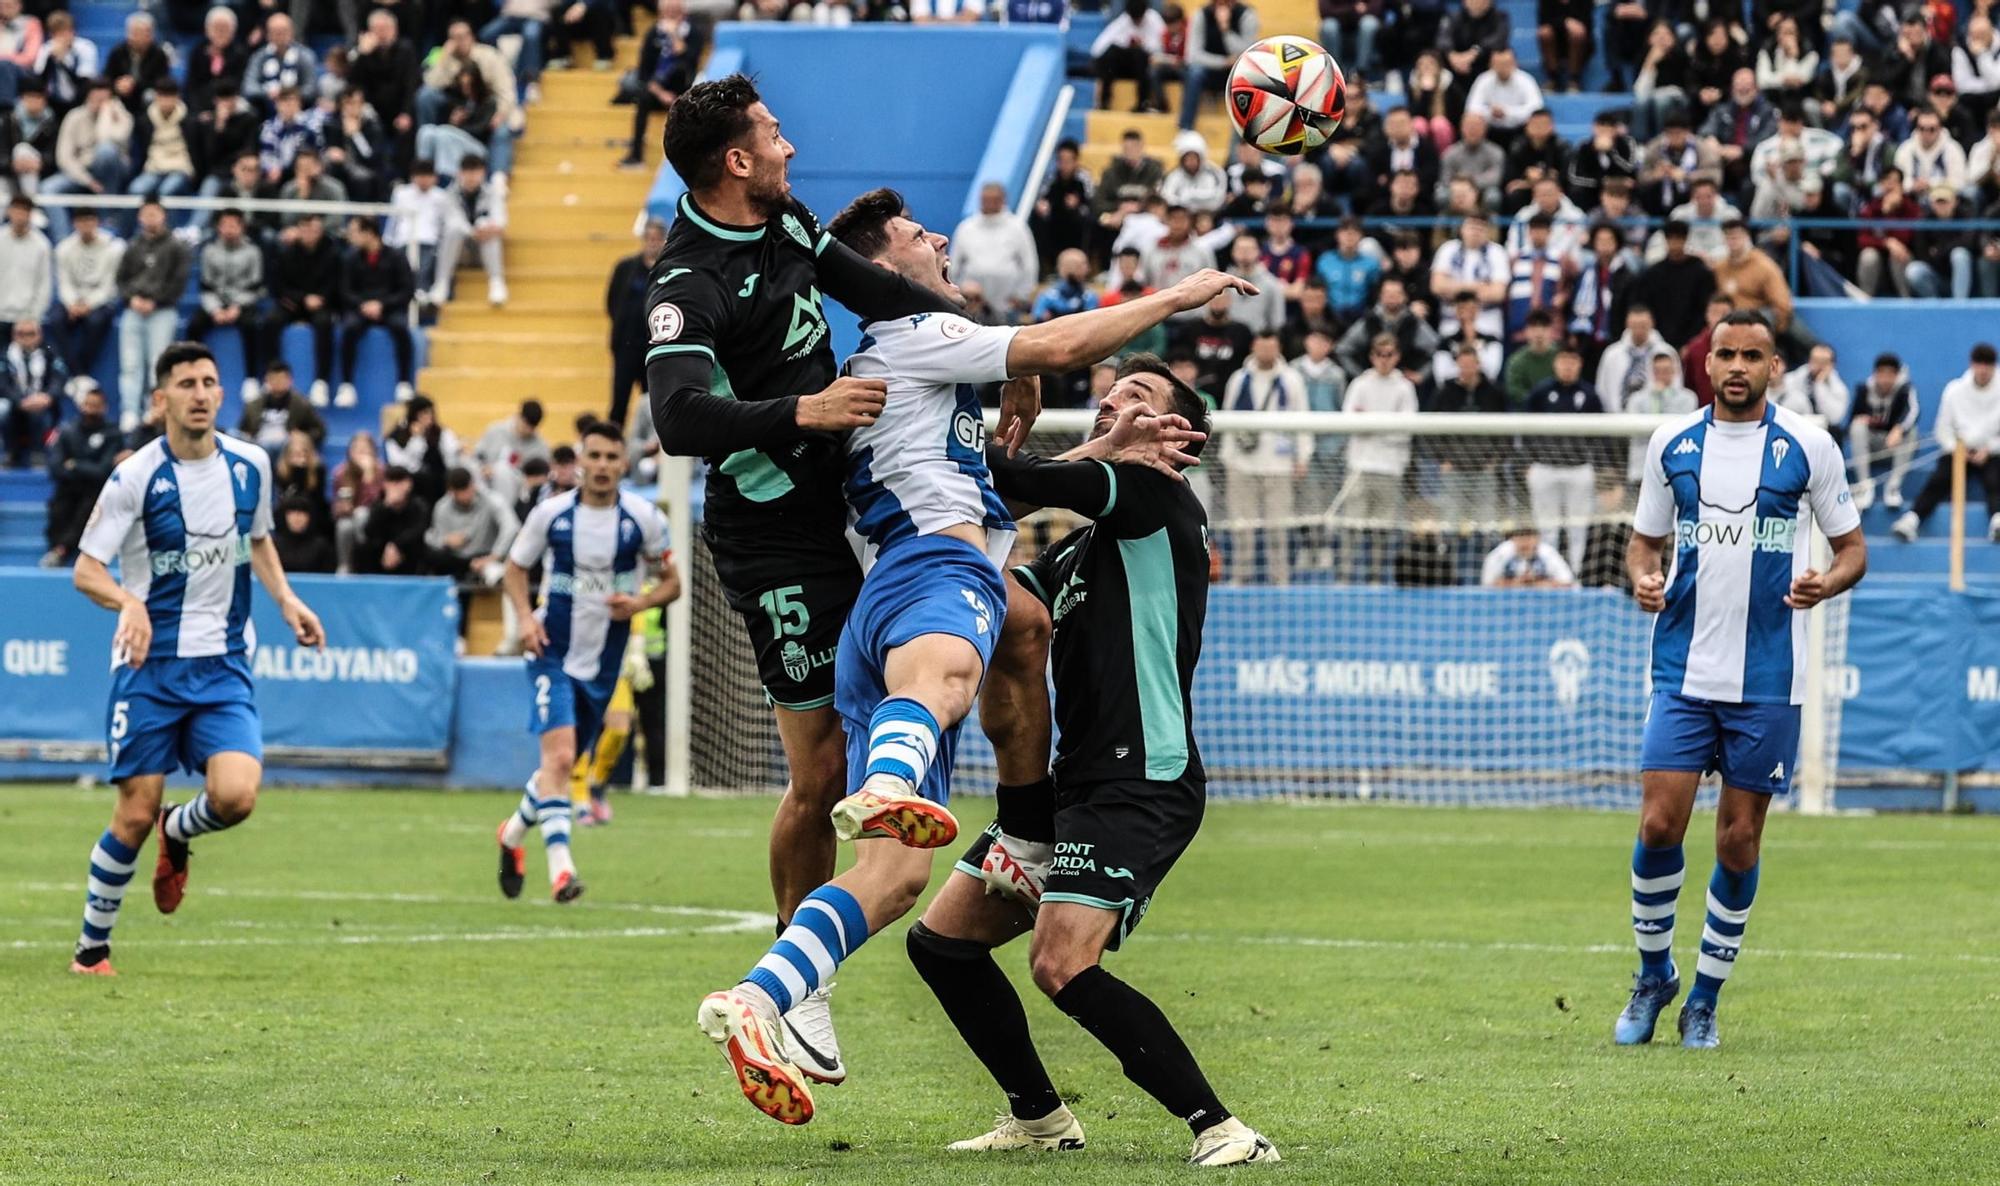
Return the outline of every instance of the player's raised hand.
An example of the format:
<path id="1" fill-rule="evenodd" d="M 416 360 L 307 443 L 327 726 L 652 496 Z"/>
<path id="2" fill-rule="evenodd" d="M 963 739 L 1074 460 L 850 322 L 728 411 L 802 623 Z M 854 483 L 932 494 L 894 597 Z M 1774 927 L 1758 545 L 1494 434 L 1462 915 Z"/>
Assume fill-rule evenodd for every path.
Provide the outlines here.
<path id="1" fill-rule="evenodd" d="M 795 417 L 799 428 L 818 431 L 842 431 L 874 424 L 880 416 L 886 404 L 887 388 L 884 380 L 842 376 L 820 393 L 802 397 L 797 401 Z"/>
<path id="2" fill-rule="evenodd" d="M 1144 404 L 1134 402 L 1121 410 L 1105 438 L 1111 450 L 1108 460 L 1114 463 L 1145 465 L 1177 481 L 1185 481 L 1180 468 L 1198 465 L 1198 459 L 1182 447 L 1206 440 L 1206 435 L 1194 429 L 1185 418 L 1173 414 L 1156 415 Z"/>
<path id="3" fill-rule="evenodd" d="M 1784 600 L 1786 605 L 1795 610 L 1807 610 L 1820 603 L 1827 595 L 1823 575 L 1815 569 L 1809 568 L 1794 579 L 1789 594 Z"/>
<path id="4" fill-rule="evenodd" d="M 321 623 L 314 612 L 300 599 L 293 597 L 282 605 L 281 610 L 284 620 L 293 631 L 299 645 L 314 648 L 323 648 L 325 643 L 324 631 Z"/>
<path id="5" fill-rule="evenodd" d="M 1638 578 L 1634 587 L 1634 596 L 1641 609 L 1650 613 L 1658 613 L 1664 609 L 1666 583 L 1664 575 L 1656 572 L 1647 574 Z"/>
<path id="6" fill-rule="evenodd" d="M 542 621 L 532 616 L 524 616 L 520 624 L 520 641 L 523 652 L 537 658 L 542 657 L 548 645 L 548 636 Z"/>
<path id="7" fill-rule="evenodd" d="M 140 668 L 148 655 L 152 638 L 152 628 L 148 611 L 144 602 L 135 598 L 127 601 L 120 610 L 113 642 L 113 655 L 121 658 L 126 665 L 134 669 Z"/>
<path id="8" fill-rule="evenodd" d="M 1005 447 L 1009 457 L 1013 457 L 1024 444 L 1042 408 L 1042 395 L 1039 375 L 1028 375 L 1011 379 L 1003 386 L 996 428 L 995 442 Z"/>
<path id="9" fill-rule="evenodd" d="M 1165 291 L 1176 308 L 1182 311 L 1197 309 L 1205 305 L 1222 292 L 1228 291 L 1251 296 L 1259 294 L 1258 288 L 1247 280 L 1216 269 L 1202 269 L 1184 278 Z"/>

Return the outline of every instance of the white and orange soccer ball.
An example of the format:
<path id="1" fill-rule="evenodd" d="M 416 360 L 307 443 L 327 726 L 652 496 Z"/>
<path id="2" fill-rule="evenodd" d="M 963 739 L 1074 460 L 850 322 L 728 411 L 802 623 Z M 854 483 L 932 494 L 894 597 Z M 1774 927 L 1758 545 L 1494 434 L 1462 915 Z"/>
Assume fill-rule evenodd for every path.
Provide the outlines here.
<path id="1" fill-rule="evenodd" d="M 1340 67 L 1329 53 L 1311 40 L 1289 34 L 1262 38 L 1244 51 L 1232 67 L 1226 92 L 1228 111 L 1242 139 L 1271 154 L 1297 155 L 1319 148 L 1335 133 L 1345 113 L 1346 87 Z"/>

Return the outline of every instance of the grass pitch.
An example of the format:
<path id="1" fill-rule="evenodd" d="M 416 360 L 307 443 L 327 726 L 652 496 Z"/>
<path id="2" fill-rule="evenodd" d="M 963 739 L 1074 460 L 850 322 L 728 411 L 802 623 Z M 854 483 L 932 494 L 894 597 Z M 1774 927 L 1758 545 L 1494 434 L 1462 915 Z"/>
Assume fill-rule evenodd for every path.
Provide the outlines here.
<path id="1" fill-rule="evenodd" d="M 0 789 L 0 988 L 11 1004 L 0 1087 L 0 1182 L 401 1183 L 1152 1183 L 1214 1178 L 1308 1182 L 2000 1182 L 1999 824 L 1974 818 L 1774 819 L 1746 948 L 1721 1008 L 1723 1050 L 1615 1049 L 1608 1039 L 1630 972 L 1626 815 L 1221 803 L 1114 969 L 1159 1000 L 1203 1060 L 1225 1103 L 1281 1145 L 1283 1165 L 1203 1172 L 1183 1165 L 1189 1134 L 1122 1078 L 1114 1061 L 1032 990 L 1022 948 L 1001 953 L 1024 993 L 1043 1055 L 1089 1131 L 1084 1153 L 983 1159 L 944 1155 L 945 1142 L 982 1131 L 1002 1102 L 906 963 L 900 923 L 851 960 L 834 1001 L 852 1079 L 818 1094 L 819 1118 L 794 1131 L 754 1113 L 691 1020 L 702 993 L 735 980 L 769 942 L 764 801 L 620 800 L 615 826 L 575 840 L 589 894 L 573 908 L 497 896 L 492 833 L 513 795 L 273 791 L 244 830 L 197 842 L 188 903 L 170 920 L 151 908 L 149 844 L 118 930 L 114 981 L 67 976 L 88 850 L 109 812 L 110 792 L 41 787 Z M 1685 969 L 1699 931 L 1710 818 L 1696 819 L 1678 944 Z M 962 822 L 983 824 L 991 801 L 969 800 Z M 530 892 L 545 887 L 538 851 L 530 850 Z"/>

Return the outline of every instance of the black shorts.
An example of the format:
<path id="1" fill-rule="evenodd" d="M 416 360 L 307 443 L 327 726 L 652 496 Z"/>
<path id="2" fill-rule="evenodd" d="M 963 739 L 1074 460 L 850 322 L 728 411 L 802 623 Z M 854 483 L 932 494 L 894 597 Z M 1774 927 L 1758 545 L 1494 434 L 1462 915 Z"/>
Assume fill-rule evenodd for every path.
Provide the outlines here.
<path id="1" fill-rule="evenodd" d="M 1070 902 L 1118 912 L 1122 917 L 1107 946 L 1116 951 L 1144 917 L 1154 892 L 1197 834 L 1205 810 L 1206 781 L 1184 779 L 1173 781 L 1120 780 L 1058 787 L 1055 803 L 1055 857 L 1042 902 Z M 998 828 L 997 822 L 980 835 L 954 868 L 975 877 Z"/>
<path id="2" fill-rule="evenodd" d="M 779 707 L 801 711 L 832 705 L 834 697 L 835 661 L 840 635 L 861 588 L 862 571 L 844 532 L 835 526 L 815 531 L 714 530 L 704 523 L 703 533 L 728 604 L 742 616 L 756 655 L 759 675 L 768 700 Z"/>

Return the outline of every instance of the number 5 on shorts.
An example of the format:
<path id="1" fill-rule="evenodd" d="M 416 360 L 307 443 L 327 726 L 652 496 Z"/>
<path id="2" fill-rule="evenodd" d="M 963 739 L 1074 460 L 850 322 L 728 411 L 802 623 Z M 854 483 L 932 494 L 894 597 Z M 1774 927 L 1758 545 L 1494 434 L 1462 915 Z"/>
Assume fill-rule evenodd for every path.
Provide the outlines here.
<path id="1" fill-rule="evenodd" d="M 774 639 L 806 633 L 810 619 L 809 610 L 798 597 L 803 591 L 803 586 L 795 585 L 769 590 L 760 597 L 759 603 L 769 618 Z"/>

